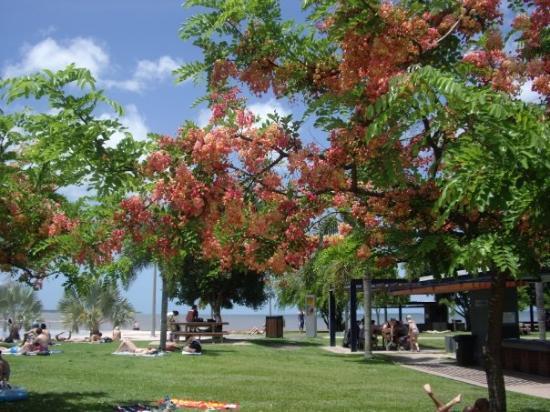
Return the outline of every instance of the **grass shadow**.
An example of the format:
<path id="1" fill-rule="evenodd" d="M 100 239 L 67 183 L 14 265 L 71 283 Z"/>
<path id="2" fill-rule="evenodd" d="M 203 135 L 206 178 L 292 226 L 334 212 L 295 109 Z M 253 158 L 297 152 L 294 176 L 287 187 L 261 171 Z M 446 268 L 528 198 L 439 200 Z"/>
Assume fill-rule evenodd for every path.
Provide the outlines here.
<path id="1" fill-rule="evenodd" d="M 323 345 L 321 342 L 296 340 L 290 340 L 282 338 L 280 339 L 266 339 L 260 340 L 249 340 L 254 345 L 272 348 L 275 349 L 279 349 L 287 347 L 301 348 L 306 347 L 320 347 Z"/>
<path id="2" fill-rule="evenodd" d="M 30 412 L 57 411 L 89 411 L 93 412 L 106 411 L 112 411 L 115 405 L 98 402 L 98 398 L 104 397 L 107 394 L 103 392 L 92 392 L 66 392 L 44 393 L 30 393 L 28 399 L 23 401 L 11 402 L 2 403 L 2 411 L 7 412 L 25 411 Z"/>
<path id="3" fill-rule="evenodd" d="M 344 362 L 360 364 L 375 365 L 390 365 L 393 363 L 384 358 L 377 356 L 376 356 L 370 359 L 365 359 L 364 356 L 358 357 L 356 356 L 348 357 L 347 356 L 343 358 Z"/>

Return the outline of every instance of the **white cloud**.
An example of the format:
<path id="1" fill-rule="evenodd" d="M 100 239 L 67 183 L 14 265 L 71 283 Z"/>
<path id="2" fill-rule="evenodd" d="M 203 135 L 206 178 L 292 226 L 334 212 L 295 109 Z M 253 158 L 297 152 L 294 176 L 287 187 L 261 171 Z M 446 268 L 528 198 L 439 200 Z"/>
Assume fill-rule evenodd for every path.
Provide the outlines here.
<path id="1" fill-rule="evenodd" d="M 103 76 L 111 65 L 110 57 L 106 50 L 90 38 L 78 37 L 64 41 L 58 41 L 49 37 L 33 45 L 26 45 L 22 48 L 21 57 L 18 62 L 4 66 L 2 73 L 2 77 L 12 77 L 24 75 L 47 69 L 54 71 L 59 70 L 74 62 L 75 66 L 89 69 L 99 83 L 108 88 L 116 88 L 133 92 L 141 92 L 155 82 L 160 82 L 171 76 L 172 71 L 179 67 L 179 63 L 169 56 L 163 56 L 155 60 L 139 60 L 131 76 L 122 80 L 108 79 Z M 47 28 L 46 32 L 55 30 L 54 26 Z"/>
<path id="2" fill-rule="evenodd" d="M 146 124 L 145 120 L 139 112 L 138 108 L 133 103 L 125 107 L 125 115 L 119 119 L 122 125 L 126 127 L 128 132 L 131 133 L 134 139 L 140 141 L 144 141 L 147 137 L 149 130 Z M 118 132 L 113 134 L 105 146 L 109 147 L 116 147 L 121 140 L 126 136 L 122 133 Z M 114 117 L 110 114 L 103 114 L 98 118 L 103 119 L 113 119 Z"/>
<path id="3" fill-rule="evenodd" d="M 258 102 L 248 106 L 248 110 L 250 110 L 258 119 L 257 124 L 261 123 L 269 118 L 266 116 L 275 112 L 281 116 L 286 116 L 290 113 L 288 109 L 282 106 L 280 102 L 272 98 L 266 102 Z M 197 125 L 200 127 L 205 127 L 208 123 L 211 116 L 211 110 L 203 108 L 199 112 L 197 119 Z"/>
<path id="4" fill-rule="evenodd" d="M 62 42 L 59 42 L 49 37 L 32 46 L 27 45 L 23 48 L 21 60 L 17 63 L 5 67 L 3 71 L 3 77 L 11 77 L 23 75 L 35 72 L 43 69 L 58 70 L 63 68 L 69 64 L 73 63 L 78 67 L 84 67 L 90 70 L 94 76 L 98 77 L 109 65 L 110 61 L 109 56 L 102 47 L 95 43 L 92 39 L 79 37 Z"/>
<path id="5" fill-rule="evenodd" d="M 50 25 L 46 28 L 42 29 L 39 30 L 39 34 L 43 37 L 47 37 L 56 32 L 57 30 L 56 26 Z"/>
<path id="6" fill-rule="evenodd" d="M 208 109 L 204 109 L 204 108 L 199 111 L 197 122 L 197 125 L 202 128 L 206 126 L 208 123 L 211 116 L 211 111 Z"/>
<path id="7" fill-rule="evenodd" d="M 161 81 L 171 76 L 173 70 L 174 70 L 180 66 L 175 60 L 168 56 L 161 56 L 157 61 L 145 60 L 140 60 L 137 65 L 133 75 L 131 79 L 121 81 L 113 80 L 104 81 L 108 87 L 113 87 L 135 92 L 139 92 L 148 87 L 153 82 Z"/>
<path id="8" fill-rule="evenodd" d="M 266 102 L 260 102 L 252 104 L 248 108 L 254 115 L 260 118 L 260 122 L 267 120 L 267 115 L 275 112 L 281 116 L 286 116 L 291 113 L 279 102 L 273 98 Z"/>
<path id="9" fill-rule="evenodd" d="M 519 99 L 527 103 L 541 103 L 542 101 L 542 95 L 532 90 L 532 81 L 529 81 L 522 85 L 520 92 Z"/>

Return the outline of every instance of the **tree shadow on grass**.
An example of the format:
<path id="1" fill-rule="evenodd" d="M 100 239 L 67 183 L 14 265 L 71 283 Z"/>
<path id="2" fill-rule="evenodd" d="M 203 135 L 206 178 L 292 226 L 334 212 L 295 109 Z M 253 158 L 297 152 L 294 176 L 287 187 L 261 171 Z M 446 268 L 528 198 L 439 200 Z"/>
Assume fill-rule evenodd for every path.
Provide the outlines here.
<path id="1" fill-rule="evenodd" d="M 278 339 L 256 339 L 249 341 L 254 345 L 272 348 L 275 349 L 289 349 L 291 348 L 296 349 L 308 347 L 319 347 L 323 344 L 318 342 L 312 341 L 298 341 L 294 340 Z"/>
<path id="2" fill-rule="evenodd" d="M 89 411 L 93 412 L 106 411 L 112 411 L 115 405 L 99 402 L 98 399 L 106 396 L 106 392 L 55 392 L 53 393 L 30 393 L 28 400 L 13 402 L 1 403 L 1 410 L 7 412 L 25 411 L 30 412 L 59 411 Z M 132 403 L 144 403 L 142 402 L 129 402 Z"/>
<path id="3" fill-rule="evenodd" d="M 347 357 L 343 357 L 344 361 L 344 362 L 361 364 L 372 365 L 390 365 L 393 363 L 385 358 L 376 356 L 370 359 L 363 358 L 365 357 L 363 356 L 360 357 L 356 356 L 345 356 Z"/>

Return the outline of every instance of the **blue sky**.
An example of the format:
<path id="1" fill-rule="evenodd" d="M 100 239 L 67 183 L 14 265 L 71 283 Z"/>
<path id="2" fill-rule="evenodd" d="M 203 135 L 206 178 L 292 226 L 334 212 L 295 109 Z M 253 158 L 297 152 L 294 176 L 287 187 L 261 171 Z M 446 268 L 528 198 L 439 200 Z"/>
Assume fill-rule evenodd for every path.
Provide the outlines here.
<path id="1" fill-rule="evenodd" d="M 200 59 L 200 52 L 192 44 L 183 42 L 178 35 L 178 29 L 193 10 L 182 8 L 181 1 L 163 0 L 100 0 L 88 1 L 66 0 L 3 0 L 0 4 L 0 36 L 2 43 L 0 50 L 0 76 L 9 77 L 28 74 L 44 68 L 59 69 L 70 63 L 90 69 L 107 95 L 123 105 L 126 112 L 121 121 L 137 139 L 144 139 L 148 132 L 174 135 L 182 121 L 189 119 L 203 124 L 209 117 L 205 107 L 191 108 L 192 101 L 204 94 L 204 85 L 196 85 L 191 82 L 175 85 L 170 72 L 181 63 Z M 143 272 L 126 294 L 139 312 L 151 313 L 152 271 Z M 268 97 L 261 100 L 250 100 L 250 108 L 260 115 L 276 110 L 280 113 L 286 114 L 296 111 L 302 112 L 301 107 L 279 102 Z M 54 309 L 62 294 L 61 279 L 47 280 L 39 295 L 46 309 Z M 290 7 L 285 12 L 285 17 L 299 17 L 299 1 L 282 2 Z M 247 308 L 236 308 L 232 313 L 248 313 Z M 306 134 L 313 136 L 316 131 L 306 130 Z M 101 116 L 109 116 L 113 113 L 97 113 Z"/>

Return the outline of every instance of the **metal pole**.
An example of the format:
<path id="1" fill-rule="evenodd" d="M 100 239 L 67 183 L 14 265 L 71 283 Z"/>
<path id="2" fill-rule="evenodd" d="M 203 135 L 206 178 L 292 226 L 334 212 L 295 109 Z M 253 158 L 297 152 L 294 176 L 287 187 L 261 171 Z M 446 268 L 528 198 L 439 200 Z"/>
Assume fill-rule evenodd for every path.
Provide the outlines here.
<path id="1" fill-rule="evenodd" d="M 332 288 L 329 292 L 329 328 L 330 342 L 330 346 L 332 347 L 336 346 L 336 306 L 334 290 Z"/>
<path id="2" fill-rule="evenodd" d="M 535 294 L 537 310 L 538 325 L 539 331 L 539 339 L 545 342 L 546 338 L 546 329 L 544 299 L 544 290 L 542 282 L 535 282 Z"/>
<path id="3" fill-rule="evenodd" d="M 164 275 L 161 274 L 162 287 L 161 302 L 161 313 L 160 348 L 162 351 L 166 351 L 167 329 L 167 319 L 168 297 L 168 292 L 167 287 L 168 289 L 167 281 Z"/>
<path id="4" fill-rule="evenodd" d="M 364 343 L 365 354 L 365 358 L 369 359 L 372 358 L 372 326 L 371 322 L 372 318 L 372 296 L 371 279 L 370 274 L 368 271 L 363 279 L 364 306 L 365 313 L 363 329 L 365 342 Z"/>
<path id="5" fill-rule="evenodd" d="M 153 285 L 152 306 L 152 325 L 151 336 L 155 338 L 156 322 L 156 302 L 157 280 L 157 267 L 156 262 L 153 267 Z"/>
<path id="6" fill-rule="evenodd" d="M 529 308 L 530 314 L 530 332 L 534 331 L 534 326 L 535 322 L 534 321 L 534 305 L 536 304 L 535 299 L 535 291 L 534 286 L 532 283 L 529 291 L 530 303 L 530 310 Z"/>

